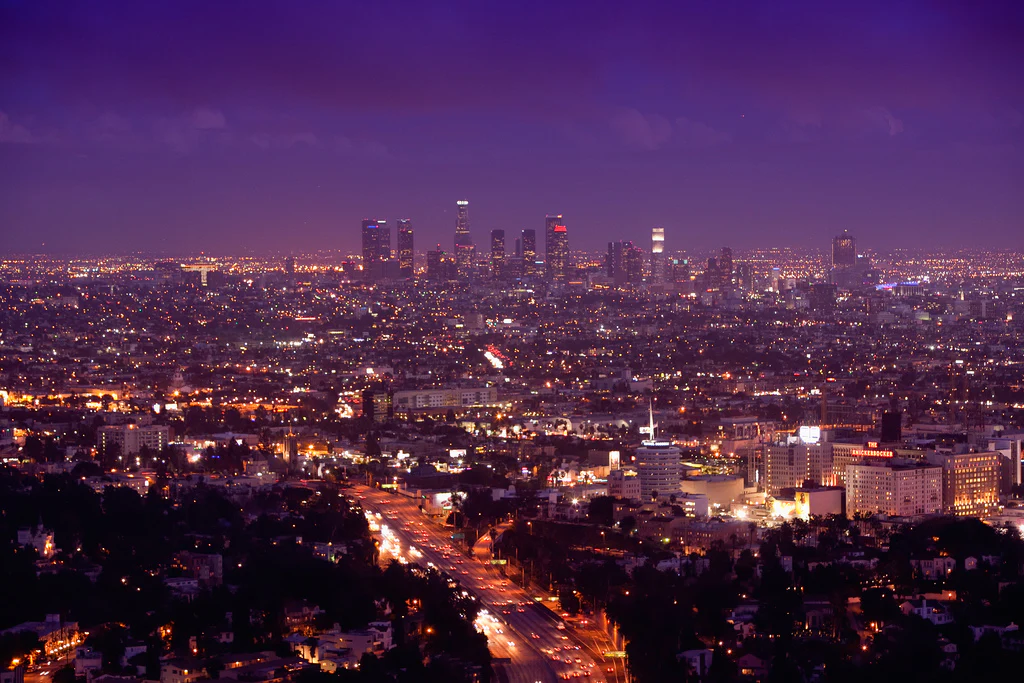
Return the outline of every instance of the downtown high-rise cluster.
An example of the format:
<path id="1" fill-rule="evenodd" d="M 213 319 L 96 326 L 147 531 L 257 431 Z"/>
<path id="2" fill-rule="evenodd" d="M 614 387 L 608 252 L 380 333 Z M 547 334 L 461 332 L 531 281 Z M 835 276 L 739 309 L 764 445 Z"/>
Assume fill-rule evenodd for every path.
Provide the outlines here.
<path id="1" fill-rule="evenodd" d="M 440 244 L 426 252 L 425 278 L 438 281 L 469 281 L 476 278 L 542 278 L 553 283 L 564 283 L 571 275 L 568 228 L 561 214 L 547 214 L 544 220 L 544 257 L 537 250 L 537 230 L 523 228 L 512 245 L 506 245 L 506 230 L 500 229 L 490 230 L 490 250 L 485 262 L 477 261 L 478 252 L 470 230 L 469 201 L 460 199 L 456 203 L 456 218 L 452 251 L 445 251 Z M 361 230 L 364 279 L 371 282 L 414 277 L 414 234 L 410 218 L 397 220 L 398 234 L 397 251 L 391 247 L 391 229 L 386 220 L 363 219 Z"/>

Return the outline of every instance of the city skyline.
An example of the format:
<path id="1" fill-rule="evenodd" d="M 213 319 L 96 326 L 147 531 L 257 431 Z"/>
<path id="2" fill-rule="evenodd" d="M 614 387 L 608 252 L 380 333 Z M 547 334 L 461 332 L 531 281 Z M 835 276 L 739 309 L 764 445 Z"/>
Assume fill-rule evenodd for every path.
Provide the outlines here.
<path id="1" fill-rule="evenodd" d="M 861 4 L 839 10 L 796 1 L 758 12 L 649 2 L 631 13 L 522 6 L 511 12 L 456 2 L 392 14 L 377 8 L 288 12 L 277 2 L 250 3 L 248 13 L 181 3 L 50 8 L 42 2 L 5 4 L 0 25 L 0 181 L 0 218 L 7 252 L 206 251 L 358 248 L 358 236 L 345 229 L 367 215 L 410 217 L 422 243 L 450 243 L 456 197 L 472 200 L 477 245 L 493 230 L 537 229 L 538 217 L 555 209 L 570 218 L 573 248 L 596 249 L 618 238 L 643 243 L 650 226 L 664 226 L 696 249 L 725 243 L 791 246 L 826 240 L 846 229 L 880 248 L 1021 245 L 1023 96 L 1015 65 L 1021 64 L 1021 7 L 1005 1 L 968 8 L 955 3 Z M 364 60 L 346 37 L 385 32 L 402 48 Z"/>
<path id="2" fill-rule="evenodd" d="M 0 683 L 559 683 L 966 682 L 1013 679 L 1024 667 L 1024 387 L 1024 4 L 1019 0 L 636 2 L 284 2 L 0 0 L 0 586 Z"/>

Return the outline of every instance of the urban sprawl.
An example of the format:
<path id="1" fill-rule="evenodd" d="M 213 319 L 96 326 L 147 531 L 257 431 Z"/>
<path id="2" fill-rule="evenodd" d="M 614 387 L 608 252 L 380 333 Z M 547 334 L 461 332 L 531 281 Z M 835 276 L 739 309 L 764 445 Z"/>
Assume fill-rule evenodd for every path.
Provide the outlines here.
<path id="1" fill-rule="evenodd" d="M 452 249 L 416 244 L 413 221 L 363 220 L 361 251 L 253 256 L 0 257 L 0 649 L 2 682 L 187 683 L 219 677 L 244 683 L 378 681 L 888 681 L 974 681 L 1024 671 L 1024 257 L 1018 253 L 964 249 L 872 251 L 845 231 L 815 248 L 682 251 L 674 229 L 655 227 L 644 244 L 616 240 L 596 254 L 573 249 L 571 222 L 556 214 L 523 231 L 493 230 L 477 245 L 467 202 L 459 201 Z"/>

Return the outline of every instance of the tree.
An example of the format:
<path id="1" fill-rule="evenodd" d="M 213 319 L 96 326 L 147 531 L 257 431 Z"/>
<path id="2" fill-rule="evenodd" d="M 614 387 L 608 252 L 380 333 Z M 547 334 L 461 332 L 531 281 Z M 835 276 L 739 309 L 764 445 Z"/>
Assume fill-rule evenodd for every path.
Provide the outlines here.
<path id="1" fill-rule="evenodd" d="M 44 452 L 44 446 L 43 442 L 38 436 L 30 435 L 25 440 L 23 451 L 26 459 L 36 462 L 43 462 Z"/>
<path id="2" fill-rule="evenodd" d="M 613 526 L 614 508 L 615 499 L 609 496 L 598 496 L 591 499 L 588 508 L 587 515 L 590 522 L 605 526 Z"/>
<path id="3" fill-rule="evenodd" d="M 366 437 L 366 443 L 365 447 L 366 451 L 366 456 L 370 458 L 379 458 L 382 452 L 379 443 L 379 437 L 375 431 L 368 431 Z"/>
<path id="4" fill-rule="evenodd" d="M 575 615 L 580 611 L 581 605 L 580 601 L 574 591 L 568 588 L 561 588 L 558 593 L 559 601 L 563 610 L 571 615 Z"/>
<path id="5" fill-rule="evenodd" d="M 52 679 L 53 683 L 75 683 L 76 679 L 74 667 L 69 665 L 61 668 L 54 673 Z"/>

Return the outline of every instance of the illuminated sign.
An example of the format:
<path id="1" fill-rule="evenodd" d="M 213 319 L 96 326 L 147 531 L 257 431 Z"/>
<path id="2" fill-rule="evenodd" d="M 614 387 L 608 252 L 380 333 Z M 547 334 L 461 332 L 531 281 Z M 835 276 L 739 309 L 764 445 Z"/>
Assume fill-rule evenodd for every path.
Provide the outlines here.
<path id="1" fill-rule="evenodd" d="M 553 230 L 557 233 L 563 233 L 567 232 L 567 227 L 563 225 L 555 225 Z"/>
<path id="2" fill-rule="evenodd" d="M 821 435 L 820 427 L 814 426 L 800 426 L 798 432 L 798 438 L 805 444 L 816 444 L 820 441 Z"/>
<path id="3" fill-rule="evenodd" d="M 893 451 L 885 450 L 874 450 L 860 449 L 851 451 L 851 455 L 854 457 L 865 457 L 888 458 L 893 458 L 895 455 Z"/>
<path id="4" fill-rule="evenodd" d="M 621 460 L 621 452 L 616 450 L 617 451 L 609 451 L 609 465 L 610 469 L 619 469 Z"/>
<path id="5" fill-rule="evenodd" d="M 867 448 L 870 449 L 877 449 L 879 445 L 879 442 L 875 441 L 868 441 L 867 444 Z"/>

